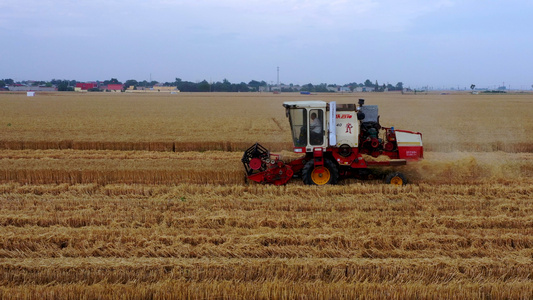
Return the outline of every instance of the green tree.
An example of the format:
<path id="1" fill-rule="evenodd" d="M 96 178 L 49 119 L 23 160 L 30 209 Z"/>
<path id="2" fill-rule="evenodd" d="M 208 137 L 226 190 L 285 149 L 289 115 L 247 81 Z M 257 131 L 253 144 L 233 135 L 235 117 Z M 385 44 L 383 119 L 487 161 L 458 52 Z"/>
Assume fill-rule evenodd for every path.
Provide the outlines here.
<path id="1" fill-rule="evenodd" d="M 74 91 L 74 87 L 69 85 L 69 81 L 65 80 L 62 81 L 58 83 L 57 86 L 58 91 Z"/>
<path id="2" fill-rule="evenodd" d="M 231 82 L 225 78 L 224 80 L 223 78 L 223 82 L 222 82 L 224 86 L 225 86 L 227 90 L 231 90 Z"/>
<path id="3" fill-rule="evenodd" d="M 355 82 L 351 82 L 353 83 L 349 83 L 342 86 L 346 87 L 350 87 L 348 88 L 352 91 L 359 85 Z"/>
<path id="4" fill-rule="evenodd" d="M 327 89 L 327 84 L 325 83 L 321 83 L 323 84 L 317 85 L 315 86 L 315 90 L 313 91 L 318 92 L 329 92 L 328 87 Z"/>
<path id="5" fill-rule="evenodd" d="M 31 83 L 31 86 L 40 86 L 45 84 L 45 82 L 43 81 L 35 81 Z"/>
<path id="6" fill-rule="evenodd" d="M 253 90 L 254 91 L 259 91 L 259 87 L 262 86 L 262 82 L 256 81 L 257 80 L 252 80 L 248 83 L 248 87 L 249 85 Z"/>
<path id="7" fill-rule="evenodd" d="M 123 84 L 117 80 L 119 79 L 113 78 L 110 79 L 112 80 L 106 80 L 102 83 L 105 85 L 112 84 Z"/>
<path id="8" fill-rule="evenodd" d="M 238 92 L 249 92 L 250 90 L 248 86 L 245 82 L 241 82 L 240 84 L 236 85 L 237 91 Z"/>
<path id="9" fill-rule="evenodd" d="M 137 87 L 139 83 L 135 80 L 134 79 L 131 79 L 127 80 L 124 84 L 125 88 L 129 88 L 130 86 L 134 86 L 135 88 Z"/>
<path id="10" fill-rule="evenodd" d="M 216 82 L 214 85 L 214 86 L 213 90 L 219 92 L 231 92 L 232 90 L 232 86 L 231 82 L 228 81 L 230 80 L 225 79 L 224 78 L 222 82 Z"/>
<path id="11" fill-rule="evenodd" d="M 402 82 L 398 82 L 396 85 L 396 90 L 400 90 L 403 91 L 403 84 Z"/>
<path id="12" fill-rule="evenodd" d="M 314 86 L 312 85 L 314 84 L 309 83 L 307 84 L 302 86 L 301 89 L 303 91 L 314 92 L 315 90 Z"/>
<path id="13" fill-rule="evenodd" d="M 203 92 L 209 92 L 211 88 L 210 84 L 205 80 L 204 80 L 198 84 L 198 91 Z"/>
<path id="14" fill-rule="evenodd" d="M 74 88 L 76 84 L 76 81 L 74 80 L 64 80 L 52 79 L 49 83 L 57 87 L 58 91 L 74 91 Z"/>

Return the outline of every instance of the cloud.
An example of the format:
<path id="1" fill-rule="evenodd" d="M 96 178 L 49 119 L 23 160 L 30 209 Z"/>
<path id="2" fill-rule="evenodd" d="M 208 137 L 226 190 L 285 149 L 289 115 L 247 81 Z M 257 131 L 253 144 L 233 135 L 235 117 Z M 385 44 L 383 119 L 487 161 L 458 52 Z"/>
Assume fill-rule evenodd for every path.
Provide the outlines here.
<path id="1" fill-rule="evenodd" d="M 238 32 L 247 36 L 261 35 L 268 36 L 282 32 L 290 34 L 304 34 L 310 31 L 327 32 L 338 32 L 372 30 L 387 32 L 395 32 L 405 30 L 410 26 L 415 18 L 454 4 L 449 0 L 428 1 L 416 0 L 399 1 L 385 0 L 359 0 L 355 1 L 339 0 L 274 0 L 270 1 L 250 0 L 234 0 L 218 1 L 214 0 L 184 1 L 155 0 L 151 1 L 98 0 L 92 1 L 71 1 L 67 0 L 47 1 L 22 0 L 0 3 L 0 27 L 5 30 L 20 30 L 27 33 L 33 30 L 50 31 L 58 30 L 67 34 L 72 27 L 74 32 L 86 29 L 95 31 L 112 30 L 144 32 L 176 31 L 180 28 L 205 28 L 212 32 Z"/>
<path id="2" fill-rule="evenodd" d="M 422 15 L 432 13 L 442 8 L 454 5 L 450 0 L 432 1 L 411 0 L 407 1 L 392 1 L 360 0 L 356 1 L 338 0 L 331 1 L 319 0 L 301 1 L 303 0 L 245 1 L 236 0 L 221 2 L 208 0 L 194 2 L 190 4 L 184 4 L 185 9 L 192 8 L 206 12 L 205 16 L 209 19 L 200 17 L 203 21 L 208 23 L 211 18 L 218 19 L 214 14 L 230 17 L 230 21 L 220 25 L 222 30 L 242 30 L 263 29 L 269 31 L 301 32 L 309 29 L 320 30 L 361 30 L 398 31 L 405 30 L 412 22 L 416 18 Z"/>
<path id="3" fill-rule="evenodd" d="M 467 83 L 477 76 L 509 81 L 525 80 L 531 65 L 527 50 L 531 49 L 530 34 L 532 1 L 518 0 L 500 1 L 414 0 L 198 0 L 128 0 L 20 0 L 16 1 L 0 1 L 0 39 L 7 41 L 0 49 L 0 56 L 9 57 L 2 69 L 9 74 L 28 73 L 21 77 L 48 76 L 59 77 L 53 71 L 89 78 L 120 72 L 129 79 L 140 74 L 158 73 L 172 79 L 176 76 L 186 79 L 225 78 L 231 80 L 268 79 L 277 65 L 283 69 L 284 80 L 303 83 L 356 81 L 368 78 L 382 80 L 427 83 L 432 75 L 432 82 L 462 81 L 458 76 L 470 72 Z M 81 57 L 84 64 L 74 63 L 57 66 L 64 61 L 75 61 Z M 497 69 L 489 69 L 496 61 L 502 66 Z"/>

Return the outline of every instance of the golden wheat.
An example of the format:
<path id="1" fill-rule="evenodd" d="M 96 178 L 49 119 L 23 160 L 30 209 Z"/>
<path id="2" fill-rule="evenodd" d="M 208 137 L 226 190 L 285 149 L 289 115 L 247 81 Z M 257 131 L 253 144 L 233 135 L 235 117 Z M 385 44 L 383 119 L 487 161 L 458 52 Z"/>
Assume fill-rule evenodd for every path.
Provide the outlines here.
<path id="1" fill-rule="evenodd" d="M 239 298 L 292 298 L 302 296 L 324 298 L 351 297 L 380 298 L 394 295 L 398 298 L 427 297 L 477 297 L 481 294 L 496 298 L 527 298 L 531 296 L 533 233 L 533 206 L 530 200 L 533 188 L 529 183 L 511 182 L 503 184 L 459 185 L 454 186 L 421 184 L 399 189 L 384 185 L 358 184 L 314 188 L 298 185 L 280 187 L 259 185 L 96 185 L 26 185 L 11 183 L 1 185 L 0 216 L 0 296 L 8 299 L 50 297 L 57 296 L 114 298 L 117 290 L 131 298 L 212 297 Z"/>
<path id="2" fill-rule="evenodd" d="M 111 95 L 104 93 L 81 94 L 77 93 L 49 93 L 29 100 L 22 94 L 2 94 L 0 101 L 2 108 L 0 131 L 0 148 L 9 149 L 145 150 L 150 151 L 206 151 L 210 150 L 241 151 L 258 141 L 275 151 L 291 149 L 289 125 L 281 103 L 285 101 L 317 99 L 342 103 L 356 103 L 358 98 L 365 97 L 368 104 L 380 105 L 381 125 L 423 132 L 426 150 L 439 152 L 458 151 L 482 151 L 533 152 L 533 120 L 529 117 L 533 107 L 532 94 L 486 95 L 457 94 L 445 95 L 403 95 L 395 93 L 375 93 L 311 96 L 292 94 L 229 93 L 164 95 L 127 94 Z"/>
<path id="3" fill-rule="evenodd" d="M 289 161 L 297 157 L 291 151 L 289 128 L 280 102 L 311 98 L 298 95 L 236 94 L 128 95 L 49 93 L 29 100 L 21 94 L 1 95 L 0 154 L 0 299 L 115 298 L 140 299 L 347 299 L 464 298 L 525 299 L 533 298 L 533 201 L 533 144 L 530 95 L 433 95 L 365 94 L 368 104 L 380 104 L 383 125 L 424 132 L 425 161 L 400 168 L 413 184 L 398 188 L 375 181 L 344 180 L 340 185 L 320 187 L 306 186 L 298 179 L 282 187 L 245 183 L 239 152 L 258 140 L 271 150 L 283 150 L 282 159 Z M 322 99 L 354 104 L 361 95 L 328 95 Z"/>

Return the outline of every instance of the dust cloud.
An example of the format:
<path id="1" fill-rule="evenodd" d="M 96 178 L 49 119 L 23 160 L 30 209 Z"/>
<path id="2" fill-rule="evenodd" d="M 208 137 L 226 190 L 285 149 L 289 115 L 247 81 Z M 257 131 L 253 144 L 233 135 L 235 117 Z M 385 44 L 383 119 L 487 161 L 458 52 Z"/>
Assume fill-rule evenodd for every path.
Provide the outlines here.
<path id="1" fill-rule="evenodd" d="M 424 160 L 405 166 L 403 171 L 411 178 L 411 182 L 421 182 L 439 184 L 469 184 L 493 182 L 501 183 L 510 182 L 521 183 L 519 182 L 531 183 L 533 175 L 533 153 L 478 152 L 426 152 Z"/>

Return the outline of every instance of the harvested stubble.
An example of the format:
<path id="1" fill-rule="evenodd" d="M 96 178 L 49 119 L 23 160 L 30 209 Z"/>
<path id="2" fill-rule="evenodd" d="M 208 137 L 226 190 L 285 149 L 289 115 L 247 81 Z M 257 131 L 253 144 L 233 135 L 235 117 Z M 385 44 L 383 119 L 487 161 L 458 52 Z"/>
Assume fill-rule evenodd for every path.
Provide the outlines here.
<path id="1" fill-rule="evenodd" d="M 533 213 L 533 185 L 517 181 L 503 184 L 482 184 L 474 186 L 414 185 L 399 189 L 383 185 L 346 185 L 315 188 L 298 185 L 279 187 L 256 185 L 98 185 L 44 185 L 32 186 L 13 183 L 0 185 L 0 297 L 7 299 L 36 299 L 58 296 L 111 298 L 115 297 L 168 299 L 174 297 L 203 298 L 259 298 L 280 299 L 304 297 L 315 298 L 475 298 L 480 297 L 525 299 L 532 297 Z"/>
<path id="2" fill-rule="evenodd" d="M 164 282 L 140 286 L 136 283 L 118 284 L 99 283 L 94 285 L 76 284 L 53 286 L 34 285 L 23 291 L 12 288 L 0 288 L 0 297 L 7 299 L 56 299 L 59 295 L 68 298 L 76 298 L 80 295 L 90 299 L 236 299 L 466 299 L 470 298 L 493 299 L 529 299 L 533 291 L 530 282 L 519 282 L 488 284 L 463 284 L 439 285 L 431 284 L 423 287 L 419 284 L 406 283 L 399 285 L 394 285 L 378 283 L 357 283 L 349 284 L 343 283 L 303 282 L 270 281 L 259 283 L 214 281 L 216 282 L 192 282 L 185 280 L 169 280 Z"/>

